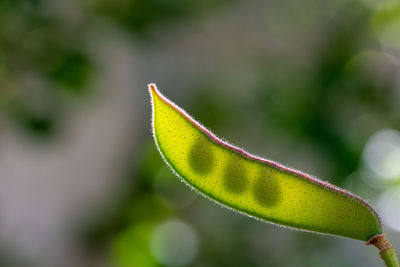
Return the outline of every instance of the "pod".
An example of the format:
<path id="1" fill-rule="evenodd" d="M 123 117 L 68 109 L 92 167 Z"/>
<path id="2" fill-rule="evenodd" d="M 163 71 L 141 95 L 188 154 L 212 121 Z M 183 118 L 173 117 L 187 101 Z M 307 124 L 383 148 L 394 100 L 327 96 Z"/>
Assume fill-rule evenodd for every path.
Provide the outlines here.
<path id="1" fill-rule="evenodd" d="M 382 226 L 378 215 L 367 202 L 349 192 L 317 179 L 307 174 L 281 165 L 275 162 L 255 156 L 218 138 L 184 111 L 161 94 L 157 89 L 155 84 L 149 84 L 149 89 L 152 101 L 152 122 L 154 139 L 159 150 L 165 161 L 175 173 L 189 185 L 205 196 L 226 207 L 249 216 L 268 222 L 296 229 L 334 235 L 366 241 L 376 235 L 382 234 Z"/>

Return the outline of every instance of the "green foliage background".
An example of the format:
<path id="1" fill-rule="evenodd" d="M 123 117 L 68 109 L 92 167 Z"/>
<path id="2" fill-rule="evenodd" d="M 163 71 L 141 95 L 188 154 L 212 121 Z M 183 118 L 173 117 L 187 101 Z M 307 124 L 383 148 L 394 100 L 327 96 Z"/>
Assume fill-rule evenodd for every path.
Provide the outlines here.
<path id="1" fill-rule="evenodd" d="M 105 125 L 116 125 L 90 109 L 98 99 L 117 101 L 108 112 L 121 113 L 119 106 L 129 107 L 129 112 L 122 117 L 125 128 L 112 128 L 110 132 L 128 131 L 133 137 L 123 139 L 110 159 L 114 163 L 112 180 L 102 180 L 102 199 L 83 194 L 77 203 L 96 202 L 91 209 L 74 213 L 79 218 L 61 222 L 73 237 L 69 240 L 48 241 L 48 247 L 61 246 L 59 256 L 44 253 L 30 254 L 23 245 L 16 245 L 8 239 L 0 237 L 0 266 L 116 266 L 127 267 L 169 266 L 155 257 L 151 247 L 151 239 L 156 226 L 171 218 L 182 220 L 196 233 L 198 244 L 195 255 L 185 266 L 376 266 L 380 263 L 375 250 L 355 241 L 290 231 L 254 221 L 221 208 L 200 197 L 180 183 L 167 170 L 154 146 L 150 130 L 150 106 L 145 84 L 155 81 L 162 92 L 178 103 L 197 119 L 216 133 L 253 153 L 270 158 L 320 177 L 357 194 L 370 201 L 375 207 L 387 191 L 398 188 L 400 176 L 393 179 L 379 179 L 368 167 L 363 157 L 367 143 L 373 134 L 385 129 L 400 130 L 400 5 L 393 1 L 354 0 L 326 1 L 313 0 L 299 1 L 151 0 L 88 0 L 82 1 L 0 0 L 0 142 L 7 143 L 11 134 L 21 146 L 58 150 L 59 144 L 69 147 L 68 133 L 75 129 L 71 121 L 86 116 Z M 388 235 L 395 247 L 400 247 L 400 232 L 387 226 Z M 34 174 L 12 178 L 39 188 Z M 1 197 L 7 200 L 6 173 L 0 173 Z M 40 207 L 33 207 L 28 217 L 45 216 Z M 28 221 L 18 231 L 35 232 Z M 62 247 L 63 242 L 79 251 L 72 254 Z M 8 220 L 9 213 L 0 214 L 0 223 Z M 377 211 L 393 208 L 382 204 Z M 70 170 L 59 169 L 67 178 Z M 18 199 L 24 200 L 26 196 L 22 192 Z M 49 203 L 57 208 L 63 203 Z M 122 92 L 131 97 L 119 97 Z M 97 190 L 97 184 L 87 190 Z M 94 140 L 98 133 L 92 132 Z M 101 154 L 111 153 L 105 149 Z"/>

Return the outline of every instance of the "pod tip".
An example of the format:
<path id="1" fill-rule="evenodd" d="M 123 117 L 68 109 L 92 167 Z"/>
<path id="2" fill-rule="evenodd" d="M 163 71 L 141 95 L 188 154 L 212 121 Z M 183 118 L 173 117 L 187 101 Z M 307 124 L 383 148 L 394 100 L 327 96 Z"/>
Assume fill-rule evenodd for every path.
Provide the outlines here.
<path id="1" fill-rule="evenodd" d="M 157 91 L 157 87 L 155 83 L 150 83 L 146 86 L 148 86 L 148 89 L 150 93 L 156 93 Z"/>

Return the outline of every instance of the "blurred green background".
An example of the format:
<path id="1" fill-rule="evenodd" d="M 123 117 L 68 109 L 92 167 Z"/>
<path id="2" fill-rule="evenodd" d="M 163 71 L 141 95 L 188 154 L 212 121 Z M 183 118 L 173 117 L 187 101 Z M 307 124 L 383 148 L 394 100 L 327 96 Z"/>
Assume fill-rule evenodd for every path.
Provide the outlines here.
<path id="1" fill-rule="evenodd" d="M 400 249 L 400 7 L 399 1 L 351 0 L 324 1 L 320 0 L 270 0 L 266 1 L 222 0 L 0 0 L 0 266 L 76 267 L 105 266 L 129 267 L 192 266 L 196 267 L 285 266 L 382 266 L 377 250 L 358 241 L 293 231 L 256 221 L 222 208 L 198 195 L 173 176 L 162 161 L 153 143 L 150 126 L 150 100 L 146 86 L 150 82 L 156 82 L 160 90 L 217 134 L 255 154 L 269 158 L 320 177 L 357 194 L 370 202 L 380 213 L 387 233 L 394 246 Z"/>

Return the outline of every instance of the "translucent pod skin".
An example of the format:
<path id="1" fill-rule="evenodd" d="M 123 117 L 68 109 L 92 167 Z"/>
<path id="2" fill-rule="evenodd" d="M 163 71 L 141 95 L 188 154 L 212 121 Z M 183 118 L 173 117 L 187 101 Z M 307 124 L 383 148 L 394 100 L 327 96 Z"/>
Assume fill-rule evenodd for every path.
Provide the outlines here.
<path id="1" fill-rule="evenodd" d="M 220 204 L 236 211 L 264 221 L 301 230 L 329 234 L 366 241 L 375 235 L 383 233 L 378 215 L 365 201 L 349 192 L 322 181 L 296 170 L 291 169 L 269 160 L 252 155 L 219 139 L 212 133 L 193 119 L 184 111 L 162 95 L 153 84 L 149 84 L 149 90 L 151 95 L 153 108 L 153 132 L 156 144 L 164 160 L 179 177 L 202 194 Z"/>

